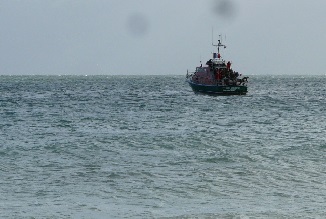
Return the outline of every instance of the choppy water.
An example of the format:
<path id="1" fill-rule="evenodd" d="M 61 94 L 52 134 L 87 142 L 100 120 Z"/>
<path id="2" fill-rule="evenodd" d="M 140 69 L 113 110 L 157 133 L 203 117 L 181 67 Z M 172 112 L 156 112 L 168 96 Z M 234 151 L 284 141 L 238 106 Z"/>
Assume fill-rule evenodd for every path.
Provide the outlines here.
<path id="1" fill-rule="evenodd" d="M 0 76 L 0 218 L 326 218 L 326 76 L 297 77 L 263 76 L 250 76 L 248 96 L 210 96 L 194 94 L 181 76 Z"/>

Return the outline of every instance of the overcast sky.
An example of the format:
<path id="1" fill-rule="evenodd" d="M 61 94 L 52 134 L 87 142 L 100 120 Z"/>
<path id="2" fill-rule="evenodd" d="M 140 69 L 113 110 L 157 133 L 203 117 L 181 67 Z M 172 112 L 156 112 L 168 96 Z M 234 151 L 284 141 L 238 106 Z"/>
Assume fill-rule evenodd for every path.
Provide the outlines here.
<path id="1" fill-rule="evenodd" d="M 222 51 L 223 58 L 232 61 L 234 70 L 244 74 L 302 74 L 313 75 L 326 73 L 326 24 L 326 0 L 0 0 L 0 74 L 85 74 L 89 75 L 110 74 L 124 75 L 129 74 L 170 74 L 175 75 L 186 74 L 187 69 L 193 70 L 202 60 L 204 64 L 212 55 L 215 48 L 211 46 L 212 30 L 213 26 L 216 43 L 220 33 L 223 37 L 223 43 L 227 44 L 227 49 Z"/>

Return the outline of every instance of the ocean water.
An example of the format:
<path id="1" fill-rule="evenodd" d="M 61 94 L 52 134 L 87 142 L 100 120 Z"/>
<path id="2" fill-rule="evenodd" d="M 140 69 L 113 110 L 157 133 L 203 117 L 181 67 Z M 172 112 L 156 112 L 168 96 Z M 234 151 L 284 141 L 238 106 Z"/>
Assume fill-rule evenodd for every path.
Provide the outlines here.
<path id="1" fill-rule="evenodd" d="M 194 94 L 183 76 L 0 76 L 0 218 L 293 218 L 326 218 L 326 76 L 250 76 L 248 94 L 244 96 L 211 96 Z"/>

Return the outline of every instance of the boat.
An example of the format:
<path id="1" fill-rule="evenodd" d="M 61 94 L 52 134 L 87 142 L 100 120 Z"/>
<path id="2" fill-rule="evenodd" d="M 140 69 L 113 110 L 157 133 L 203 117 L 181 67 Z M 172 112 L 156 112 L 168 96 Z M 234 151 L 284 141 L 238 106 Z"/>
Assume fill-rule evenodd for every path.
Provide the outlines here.
<path id="1" fill-rule="evenodd" d="M 215 51 L 213 54 L 213 58 L 208 60 L 205 66 L 201 65 L 196 68 L 195 72 L 190 72 L 187 70 L 186 80 L 189 84 L 192 89 L 195 93 L 201 93 L 217 95 L 243 95 L 247 94 L 247 85 L 249 77 L 245 77 L 240 74 L 232 69 L 231 66 L 232 65 L 231 61 L 226 62 L 222 57 L 220 53 L 220 47 L 226 49 L 226 46 L 222 42 L 221 35 L 216 46 L 212 41 L 212 46 L 217 47 L 217 54 Z"/>

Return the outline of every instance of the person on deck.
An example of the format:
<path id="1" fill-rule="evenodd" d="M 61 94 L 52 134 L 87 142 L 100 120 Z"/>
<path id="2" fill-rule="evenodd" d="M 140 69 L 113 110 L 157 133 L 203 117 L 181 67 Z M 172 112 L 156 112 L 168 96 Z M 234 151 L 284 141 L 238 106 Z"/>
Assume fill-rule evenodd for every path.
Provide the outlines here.
<path id="1" fill-rule="evenodd" d="M 231 66 L 231 62 L 229 60 L 227 63 L 227 70 L 230 70 Z"/>

